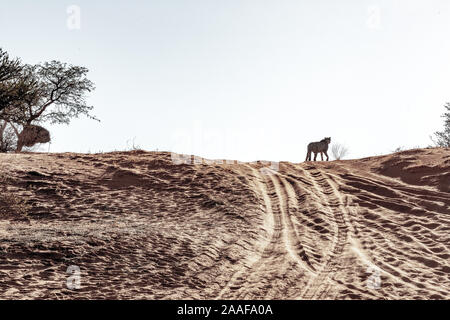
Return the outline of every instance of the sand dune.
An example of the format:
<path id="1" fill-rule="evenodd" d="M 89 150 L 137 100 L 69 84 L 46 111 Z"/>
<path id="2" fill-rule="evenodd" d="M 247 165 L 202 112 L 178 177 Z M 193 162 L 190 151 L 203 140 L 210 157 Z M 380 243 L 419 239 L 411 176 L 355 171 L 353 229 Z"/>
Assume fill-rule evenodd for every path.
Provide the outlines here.
<path id="1" fill-rule="evenodd" d="M 151 299 L 450 299 L 450 149 L 435 148 L 411 150 L 391 155 L 346 161 L 294 163 L 281 162 L 277 171 L 261 169 L 267 165 L 260 163 L 208 164 L 174 164 L 169 153 L 135 151 L 98 154 L 0 154 L 0 173 L 3 177 L 0 201 L 0 299 L 75 299 L 90 298 Z M 72 265 L 79 266 L 81 273 L 81 287 L 76 290 L 67 289 L 67 268 Z"/>

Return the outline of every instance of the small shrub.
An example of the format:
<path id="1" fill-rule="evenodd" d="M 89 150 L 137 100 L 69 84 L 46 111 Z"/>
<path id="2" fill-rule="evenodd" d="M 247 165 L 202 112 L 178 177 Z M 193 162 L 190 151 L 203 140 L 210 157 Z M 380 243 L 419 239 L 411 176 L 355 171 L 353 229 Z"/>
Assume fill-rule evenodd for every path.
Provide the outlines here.
<path id="1" fill-rule="evenodd" d="M 337 143 L 332 145 L 332 153 L 333 157 L 337 160 L 340 160 L 344 158 L 344 157 L 348 155 L 348 147 L 347 149 L 344 145 Z"/>

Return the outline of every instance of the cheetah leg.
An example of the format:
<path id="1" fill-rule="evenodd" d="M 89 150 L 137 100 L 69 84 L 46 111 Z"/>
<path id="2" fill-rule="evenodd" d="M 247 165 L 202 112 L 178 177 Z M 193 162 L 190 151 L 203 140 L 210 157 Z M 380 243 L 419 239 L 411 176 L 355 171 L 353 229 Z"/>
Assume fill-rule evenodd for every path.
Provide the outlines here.
<path id="1" fill-rule="evenodd" d="M 329 161 L 329 157 L 326 151 L 324 152 L 326 156 L 326 161 Z"/>
<path id="2" fill-rule="evenodd" d="M 314 153 L 314 161 L 316 161 L 317 155 L 317 153 Z"/>
<path id="3" fill-rule="evenodd" d="M 322 162 L 323 160 L 323 152 L 320 152 L 321 160 Z"/>

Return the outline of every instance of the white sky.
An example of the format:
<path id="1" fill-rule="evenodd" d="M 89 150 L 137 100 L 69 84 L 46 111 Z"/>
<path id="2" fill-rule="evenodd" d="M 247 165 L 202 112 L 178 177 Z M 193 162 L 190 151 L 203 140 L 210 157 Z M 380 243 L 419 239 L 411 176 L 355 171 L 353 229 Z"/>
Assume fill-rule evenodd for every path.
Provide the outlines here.
<path id="1" fill-rule="evenodd" d="M 234 0 L 72 1 L 0 0 L 0 46 L 29 64 L 55 59 L 90 68 L 89 78 L 96 83 L 97 89 L 89 97 L 89 101 L 95 108 L 93 113 L 101 119 L 101 124 L 82 117 L 68 126 L 46 126 L 51 130 L 53 141 L 49 151 L 93 152 L 130 149 L 133 139 L 142 149 L 191 153 L 209 158 L 223 158 L 247 161 L 255 159 L 304 161 L 307 143 L 331 136 L 332 142 L 340 142 L 348 146 L 352 158 L 388 153 L 398 147 L 428 146 L 431 142 L 429 136 L 444 125 L 440 116 L 444 111 L 444 103 L 450 100 L 450 0 L 419 1 L 406 0 L 366 1 Z M 81 9 L 79 30 L 69 28 L 67 22 L 73 15 L 66 13 L 69 5 L 76 5 Z"/>

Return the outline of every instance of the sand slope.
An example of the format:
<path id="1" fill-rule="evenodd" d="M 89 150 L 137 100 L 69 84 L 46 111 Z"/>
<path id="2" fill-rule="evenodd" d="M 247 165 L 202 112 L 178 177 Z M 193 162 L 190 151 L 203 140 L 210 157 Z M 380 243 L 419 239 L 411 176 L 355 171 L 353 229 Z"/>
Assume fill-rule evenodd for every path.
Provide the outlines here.
<path id="1" fill-rule="evenodd" d="M 271 299 L 450 299 L 450 149 L 437 148 L 412 150 L 392 155 L 347 161 L 294 163 L 281 163 L 278 171 L 262 170 L 264 163 L 208 164 L 173 164 L 170 154 L 138 151 L 101 154 L 17 154 L 0 155 L 1 193 L 14 195 L 0 200 L 0 298 L 78 299 L 83 298 L 156 299 Z M 81 271 L 81 289 L 69 290 L 66 285 L 69 265 L 79 266 Z"/>

